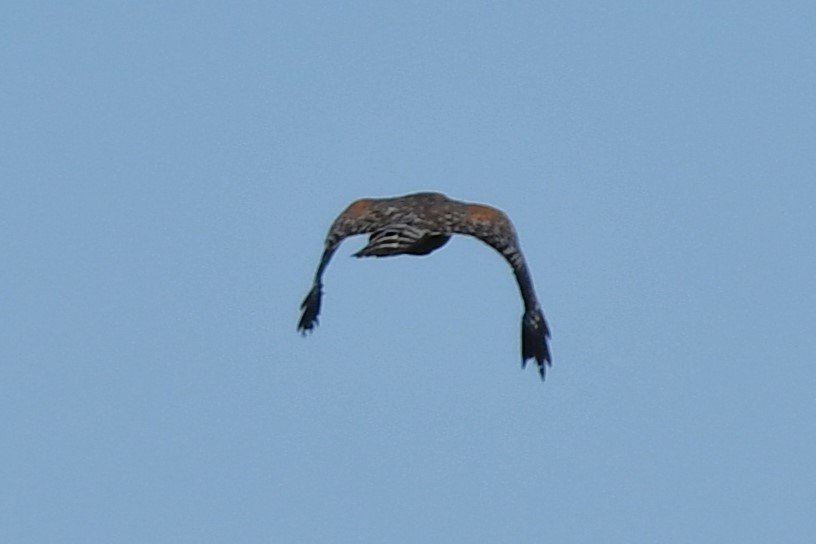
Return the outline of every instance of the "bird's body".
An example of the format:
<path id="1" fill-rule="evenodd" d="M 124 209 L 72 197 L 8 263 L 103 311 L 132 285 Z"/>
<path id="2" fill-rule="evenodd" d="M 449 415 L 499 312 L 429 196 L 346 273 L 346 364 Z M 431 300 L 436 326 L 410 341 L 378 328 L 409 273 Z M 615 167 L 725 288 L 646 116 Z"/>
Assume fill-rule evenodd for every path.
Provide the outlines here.
<path id="1" fill-rule="evenodd" d="M 326 237 L 325 248 L 314 281 L 313 287 L 301 306 L 303 312 L 298 327 L 301 332 L 311 331 L 317 323 L 322 293 L 322 276 L 332 256 L 341 242 L 347 237 L 362 234 L 369 234 L 368 244 L 353 256 L 360 257 L 383 257 L 399 255 L 426 255 L 443 246 L 455 234 L 464 234 L 476 237 L 500 252 L 512 267 L 520 289 L 525 308 L 522 320 L 522 364 L 531 358 L 535 359 L 543 379 L 546 365 L 552 364 L 547 342 L 549 330 L 535 294 L 531 279 L 512 224 L 504 213 L 490 206 L 463 202 L 451 199 L 440 193 L 425 192 L 398 197 L 374 199 L 361 199 L 354 202 L 334 221 Z"/>

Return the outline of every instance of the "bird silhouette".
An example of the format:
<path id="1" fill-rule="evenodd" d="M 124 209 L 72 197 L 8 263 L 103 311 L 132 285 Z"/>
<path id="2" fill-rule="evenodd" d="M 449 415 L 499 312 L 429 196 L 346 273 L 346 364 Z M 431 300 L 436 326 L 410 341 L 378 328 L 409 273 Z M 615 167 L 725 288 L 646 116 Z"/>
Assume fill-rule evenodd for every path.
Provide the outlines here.
<path id="1" fill-rule="evenodd" d="M 304 335 L 316 326 L 321 306 L 323 274 L 333 255 L 342 241 L 349 236 L 369 234 L 367 245 L 352 255 L 356 257 L 385 257 L 399 255 L 426 255 L 445 245 L 453 234 L 461 234 L 476 237 L 498 251 L 510 264 L 518 284 L 525 309 L 521 327 L 522 369 L 529 358 L 535 359 L 542 381 L 547 366 L 551 366 L 551 357 L 547 341 L 550 332 L 534 290 L 533 284 L 512 223 L 503 212 L 490 206 L 453 200 L 440 193 L 425 192 L 390 198 L 367 198 L 354 201 L 335 219 L 326 237 L 324 249 L 314 280 L 313 286 L 301 305 L 302 314 L 297 329 Z"/>

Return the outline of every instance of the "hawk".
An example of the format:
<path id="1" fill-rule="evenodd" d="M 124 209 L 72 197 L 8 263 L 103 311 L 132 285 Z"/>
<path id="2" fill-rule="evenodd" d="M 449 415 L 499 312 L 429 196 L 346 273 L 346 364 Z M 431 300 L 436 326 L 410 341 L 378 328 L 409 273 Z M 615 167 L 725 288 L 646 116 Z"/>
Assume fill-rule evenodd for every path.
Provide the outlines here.
<path id="1" fill-rule="evenodd" d="M 534 290 L 533 284 L 512 223 L 503 212 L 490 206 L 453 200 L 440 193 L 424 192 L 399 197 L 385 198 L 365 198 L 354 201 L 336 218 L 329 230 L 320 262 L 314 278 L 313 286 L 301 305 L 302 314 L 297 329 L 304 335 L 317 325 L 321 304 L 323 273 L 341 242 L 347 237 L 362 234 L 369 235 L 367 245 L 352 255 L 356 257 L 386 257 L 400 255 L 426 255 L 444 246 L 453 234 L 462 234 L 476 237 L 499 252 L 511 266 L 518 284 L 525 309 L 522 319 L 521 333 L 522 369 L 529 358 L 535 359 L 542 381 L 545 375 L 546 366 L 551 366 L 551 357 L 547 343 L 550 333 Z"/>

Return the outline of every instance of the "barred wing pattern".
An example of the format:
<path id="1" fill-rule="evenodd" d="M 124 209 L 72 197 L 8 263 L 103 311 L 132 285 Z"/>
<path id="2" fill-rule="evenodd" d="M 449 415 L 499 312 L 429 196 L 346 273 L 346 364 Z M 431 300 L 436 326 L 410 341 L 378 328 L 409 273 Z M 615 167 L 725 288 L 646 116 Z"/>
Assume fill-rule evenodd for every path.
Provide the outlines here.
<path id="1" fill-rule="evenodd" d="M 440 248 L 456 233 L 476 237 L 498 251 L 511 266 L 520 290 L 525 309 L 522 319 L 522 367 L 530 358 L 536 361 L 540 375 L 544 380 L 546 367 L 552 364 L 547 341 L 550 332 L 536 296 L 528 269 L 512 224 L 503 212 L 489 206 L 456 201 L 438 193 L 418 193 L 400 197 L 376 199 L 363 199 L 353 202 L 333 223 L 326 238 L 323 254 L 314 279 L 313 286 L 301 305 L 302 314 L 298 326 L 300 333 L 312 331 L 318 322 L 322 295 L 322 276 L 339 244 L 347 237 L 362 234 L 369 234 L 368 244 L 353 255 L 357 257 L 385 257 L 399 255 L 426 255 Z"/>
<path id="2" fill-rule="evenodd" d="M 409 225 L 391 225 L 371 234 L 367 246 L 352 255 L 356 257 L 366 257 L 370 256 L 381 257 L 403 254 L 418 255 L 425 255 L 442 246 L 449 240 L 450 236 L 433 232 Z"/>

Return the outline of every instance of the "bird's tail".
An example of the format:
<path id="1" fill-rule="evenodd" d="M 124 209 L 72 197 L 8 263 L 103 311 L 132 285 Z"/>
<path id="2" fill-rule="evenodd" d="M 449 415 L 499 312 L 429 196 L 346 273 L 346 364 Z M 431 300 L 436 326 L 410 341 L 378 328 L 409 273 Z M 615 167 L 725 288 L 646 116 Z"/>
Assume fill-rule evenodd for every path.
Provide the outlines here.
<path id="1" fill-rule="evenodd" d="M 535 358 L 542 381 L 545 377 L 546 366 L 551 366 L 551 357 L 547 341 L 550 336 L 550 332 L 546 321 L 540 308 L 536 306 L 534 309 L 528 310 L 524 313 L 522 320 L 522 367 L 526 366 L 527 359 Z"/>
<path id="2" fill-rule="evenodd" d="M 318 316 L 320 311 L 322 292 L 322 287 L 320 283 L 316 283 L 307 295 L 301 305 L 302 314 L 298 326 L 298 331 L 305 335 L 307 331 L 311 331 L 315 327 L 318 322 Z"/>

